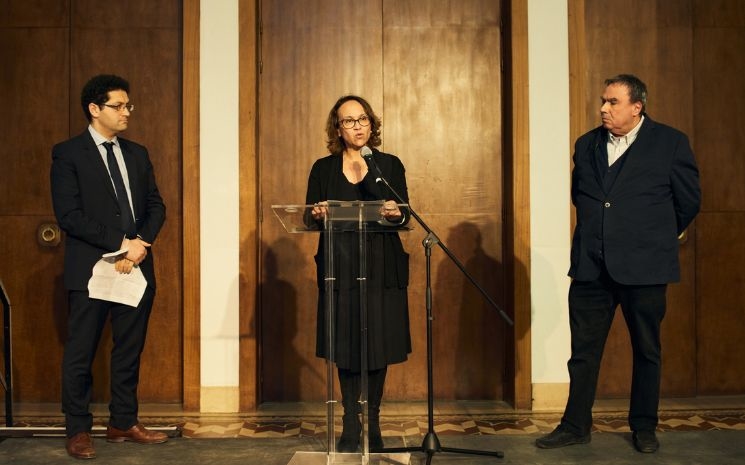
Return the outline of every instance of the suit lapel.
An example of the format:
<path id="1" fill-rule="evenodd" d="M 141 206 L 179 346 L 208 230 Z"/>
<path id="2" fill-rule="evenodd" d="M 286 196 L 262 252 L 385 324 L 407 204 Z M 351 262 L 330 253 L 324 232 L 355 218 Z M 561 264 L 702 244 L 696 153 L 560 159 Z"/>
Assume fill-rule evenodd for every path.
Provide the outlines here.
<path id="1" fill-rule="evenodd" d="M 622 186 L 629 174 L 634 172 L 637 165 L 645 161 L 644 157 L 649 153 L 648 146 L 652 139 L 650 135 L 654 127 L 654 123 L 647 115 L 644 121 L 635 140 L 629 147 L 624 155 L 625 158 L 624 163 L 611 189 L 612 193 L 614 186 Z"/>
<path id="2" fill-rule="evenodd" d="M 604 173 L 607 169 L 607 132 L 602 129 L 601 128 L 596 135 L 591 156 L 591 163 L 594 169 L 594 173 L 597 184 L 601 192 L 605 192 L 603 178 Z"/>

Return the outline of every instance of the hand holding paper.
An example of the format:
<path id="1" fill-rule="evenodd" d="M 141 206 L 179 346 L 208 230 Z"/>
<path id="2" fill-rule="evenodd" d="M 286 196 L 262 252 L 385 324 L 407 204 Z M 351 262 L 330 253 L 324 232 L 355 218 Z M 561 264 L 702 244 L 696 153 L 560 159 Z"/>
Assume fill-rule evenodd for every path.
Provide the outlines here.
<path id="1" fill-rule="evenodd" d="M 134 262 L 128 259 L 123 257 L 118 257 L 115 263 L 115 270 L 120 273 L 129 274 L 135 266 Z"/>
<path id="2" fill-rule="evenodd" d="M 128 249 L 122 249 L 115 252 L 104 254 L 94 267 L 93 272 L 88 284 L 89 297 L 97 299 L 120 303 L 134 307 L 138 305 L 147 286 L 147 282 L 139 267 L 134 266 L 134 262 L 126 259 Z M 130 271 L 122 271 L 128 269 Z"/>
<path id="3" fill-rule="evenodd" d="M 135 265 L 139 265 L 147 256 L 147 247 L 151 247 L 151 244 L 146 242 L 138 237 L 134 239 L 124 239 L 121 250 L 119 252 L 123 251 L 126 252 L 126 258 L 132 261 Z"/>

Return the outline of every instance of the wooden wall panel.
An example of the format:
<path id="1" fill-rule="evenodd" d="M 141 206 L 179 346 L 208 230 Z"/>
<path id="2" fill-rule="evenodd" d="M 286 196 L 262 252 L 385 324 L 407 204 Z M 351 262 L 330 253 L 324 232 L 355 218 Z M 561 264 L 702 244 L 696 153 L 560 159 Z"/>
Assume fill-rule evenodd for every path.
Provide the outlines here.
<path id="1" fill-rule="evenodd" d="M 585 39 L 588 46 L 584 55 L 580 50 L 578 59 L 583 60 L 582 77 L 587 84 L 584 97 L 586 128 L 577 128 L 577 133 L 584 133 L 599 124 L 600 97 L 604 88 L 603 79 L 622 73 L 634 73 L 647 84 L 649 92 L 647 111 L 651 118 L 682 130 L 693 139 L 693 75 L 691 71 L 693 56 L 692 6 L 690 1 L 679 2 L 626 0 L 611 2 L 600 0 L 585 0 Z M 689 241 L 680 250 L 682 273 L 682 282 L 668 287 L 668 311 L 662 328 L 663 350 L 663 369 L 662 394 L 667 396 L 680 395 L 694 395 L 696 387 L 693 367 L 695 363 L 695 314 L 695 241 Z M 598 388 L 598 397 L 627 397 L 630 391 L 631 350 L 626 327 L 619 308 L 606 346 Z M 627 17 L 630 11 L 634 11 L 634 21 L 609 21 L 609 18 Z"/>
<path id="2" fill-rule="evenodd" d="M 734 110 L 733 104 L 745 97 L 745 88 L 742 77 L 745 72 L 745 62 L 742 58 L 745 50 L 745 5 L 741 2 L 728 2 L 729 8 L 724 8 L 725 2 L 719 2 L 720 10 L 706 2 L 699 2 L 696 9 L 695 76 L 697 83 L 695 97 L 695 142 L 701 173 L 704 211 L 745 211 L 745 156 L 741 156 L 745 145 L 745 114 Z"/>
<path id="3" fill-rule="evenodd" d="M 128 130 L 121 135 L 148 147 L 160 191 L 167 208 L 167 217 L 165 225 L 152 249 L 156 261 L 157 293 L 149 326 L 149 335 L 142 361 L 139 395 L 142 402 L 180 402 L 182 394 L 182 357 L 181 233 L 182 229 L 180 201 L 181 193 L 181 96 L 180 1 L 145 2 L 128 2 L 112 14 L 110 10 L 102 17 L 100 9 L 86 7 L 76 2 L 73 11 L 74 23 L 81 25 L 72 29 L 71 46 L 71 89 L 81 89 L 88 78 L 99 73 L 111 73 L 123 76 L 130 82 L 130 98 L 135 107 Z M 71 93 L 71 130 L 73 134 L 84 130 L 87 123 L 81 113 L 78 90 Z"/>
<path id="4" fill-rule="evenodd" d="M 316 291 L 313 257 L 318 237 L 286 235 L 268 208 L 273 204 L 303 202 L 309 169 L 315 159 L 325 155 L 324 124 L 331 105 L 342 94 L 357 93 L 366 97 L 383 120 L 383 150 L 398 154 L 406 166 L 413 207 L 428 215 L 427 221 L 497 302 L 504 302 L 502 240 L 501 102 L 499 7 L 492 1 L 391 2 L 350 6 L 345 2 L 262 2 L 259 153 L 261 221 L 261 312 L 262 400 L 318 400 L 324 398 L 325 364 L 314 357 Z M 435 246 L 433 267 L 438 397 L 502 399 L 504 377 L 505 333 L 501 320 Z M 390 367 L 385 399 L 420 399 L 426 396 L 426 335 L 425 330 L 423 229 L 403 236 L 411 257 L 410 311 L 414 351 L 408 363 Z M 242 229 L 251 225 L 242 220 Z"/>
<path id="5" fill-rule="evenodd" d="M 0 28 L 0 40 L 4 44 L 0 53 L 0 101 L 5 102 L 6 108 L 12 110 L 13 117 L 6 118 L 3 127 L 3 168 L 0 173 L 0 215 L 48 215 L 51 210 L 51 198 L 49 192 L 49 166 L 51 162 L 51 149 L 50 140 L 62 140 L 68 135 L 67 108 L 67 89 L 66 80 L 49 79 L 55 76 L 67 76 L 69 72 L 67 42 L 67 33 L 64 29 L 44 28 Z M 38 50 L 49 50 L 49 59 L 41 60 L 27 59 L 38 54 Z"/>
<path id="6" fill-rule="evenodd" d="M 587 71 L 586 108 L 590 126 L 583 133 L 599 124 L 600 97 L 604 89 L 603 80 L 620 73 L 634 73 L 646 83 L 649 91 L 647 111 L 652 118 L 675 127 L 691 135 L 693 131 L 693 110 L 692 106 L 693 76 L 691 72 L 693 56 L 692 8 L 690 0 L 672 2 L 666 1 L 622 0 L 611 2 L 604 0 L 585 0 L 586 37 L 587 44 L 592 44 L 586 49 L 588 64 Z M 609 18 L 623 17 L 635 10 L 634 21 L 609 21 Z"/>
<path id="7" fill-rule="evenodd" d="M 504 131 L 503 144 L 505 195 L 504 243 L 505 259 L 505 310 L 514 320 L 511 336 L 506 337 L 506 375 L 514 374 L 514 384 L 505 383 L 505 401 L 511 402 L 515 409 L 526 410 L 532 408 L 532 358 L 530 270 L 530 170 L 529 117 L 528 12 L 527 0 L 511 0 L 503 2 L 503 62 L 505 71 L 503 85 Z"/>
<path id="8" fill-rule="evenodd" d="M 182 94 L 183 109 L 182 128 L 182 191 L 183 233 L 181 239 L 183 244 L 182 255 L 183 335 L 182 339 L 184 364 L 183 377 L 183 410 L 188 411 L 199 411 L 201 381 L 200 370 L 200 356 L 201 352 L 200 339 L 201 332 L 200 297 L 200 248 L 199 157 L 199 105 L 200 7 L 199 0 L 183 0 L 183 13 L 182 50 L 183 57 Z"/>
<path id="9" fill-rule="evenodd" d="M 31 2 L 20 0 L 5 0 L 2 4 L 2 15 L 0 15 L 0 28 L 10 27 L 15 28 L 23 28 L 30 27 L 39 28 L 66 27 L 69 25 L 70 13 L 70 0 L 38 0 Z M 17 49 L 9 47 L 3 47 L 9 51 L 13 51 Z"/>
<path id="10" fill-rule="evenodd" d="M 313 258 L 318 240 L 317 235 L 288 235 L 274 216 L 270 205 L 304 203 L 308 176 L 312 163 L 328 153 L 325 147 L 325 122 L 330 108 L 340 96 L 351 93 L 359 94 L 368 99 L 376 111 L 382 111 L 382 64 L 380 5 L 368 2 L 355 4 L 352 9 L 347 1 L 300 1 L 261 1 L 261 55 L 262 71 L 259 80 L 259 185 L 261 229 L 260 260 L 260 313 L 254 326 L 260 330 L 262 360 L 260 401 L 301 400 L 325 400 L 325 362 L 315 357 L 315 331 L 317 291 Z M 241 229 L 252 227 L 250 217 L 241 222 Z M 252 185 L 242 185 L 241 189 L 253 189 Z"/>
<path id="11" fill-rule="evenodd" d="M 259 288 L 254 284 L 258 282 L 258 249 L 260 226 L 256 220 L 259 211 L 258 198 L 258 167 L 257 122 L 258 96 L 256 91 L 258 80 L 258 15 L 257 0 L 250 0 L 239 3 L 239 76 L 243 82 L 253 82 L 255 85 L 241 85 L 239 92 L 239 144 L 240 148 L 239 173 L 240 197 L 239 201 L 240 219 L 240 275 L 239 298 L 241 310 L 239 319 L 240 331 L 240 356 L 239 360 L 240 406 L 240 411 L 255 411 L 259 400 L 261 364 L 259 358 L 260 350 L 259 333 L 256 329 L 257 317 L 260 308 L 258 304 Z"/>
<path id="12" fill-rule="evenodd" d="M 738 265 L 742 259 L 739 240 L 745 232 L 742 216 L 745 206 L 745 164 L 741 155 L 745 134 L 742 116 L 732 109 L 732 103 L 741 100 L 745 91 L 740 80 L 745 66 L 740 58 L 745 48 L 745 4 L 736 0 L 661 2 L 585 0 L 587 43 L 593 44 L 585 55 L 578 53 L 587 81 L 592 82 L 622 71 L 634 72 L 646 81 L 650 90 L 649 113 L 653 118 L 681 129 L 689 135 L 699 165 L 703 197 L 702 211 L 681 248 L 682 282 L 669 287 L 668 312 L 663 327 L 663 396 L 715 395 L 741 393 L 745 377 L 737 368 L 742 352 L 736 343 L 743 330 L 739 316 L 742 312 L 742 298 L 738 291 L 742 286 Z M 622 320 L 617 316 L 603 363 L 599 396 L 627 396 L 630 371 L 628 340 Z M 624 11 L 635 11 L 635 23 L 608 23 L 607 18 L 622 16 Z M 588 93 L 585 97 L 587 114 L 597 115 L 597 97 Z"/>
<path id="13" fill-rule="evenodd" d="M 39 223 L 54 221 L 49 190 L 49 173 L 52 145 L 84 131 L 87 125 L 80 106 L 80 90 L 87 79 L 100 72 L 117 73 L 130 80 L 132 102 L 137 105 L 130 130 L 122 135 L 148 146 L 168 212 L 166 225 L 154 247 L 159 285 L 142 369 L 141 402 L 181 402 L 181 197 L 180 128 L 181 4 L 178 0 L 136 1 L 110 5 L 103 11 L 92 1 L 58 2 L 4 2 L 0 28 L 0 98 L 14 113 L 0 128 L 0 138 L 5 144 L 0 159 L 4 168 L 0 173 L 0 221 L 5 231 L 0 252 L 0 273 L 13 302 L 15 359 L 14 380 L 17 402 L 58 402 L 60 371 L 67 305 L 62 279 L 63 245 L 48 248 L 37 245 L 36 234 Z M 108 401 L 108 352 L 111 341 L 103 340 L 94 367 L 94 402 Z"/>
<path id="14" fill-rule="evenodd" d="M 702 214 L 698 218 L 695 238 L 697 250 L 697 288 L 698 394 L 703 395 L 722 395 L 741 394 L 745 388 L 745 374 L 741 368 L 745 353 L 741 341 L 745 326 L 742 317 L 745 299 L 741 264 L 745 256 L 745 160 L 742 149 L 745 144 L 745 117 L 733 108 L 745 97 L 742 77 L 745 67 L 742 57 L 745 52 L 745 3 L 735 0 L 700 1 L 694 0 L 694 76 L 696 84 L 694 96 L 695 120 L 695 150 L 698 156 L 703 194 Z"/>
<path id="15" fill-rule="evenodd" d="M 398 154 L 406 164 L 411 205 L 494 300 L 504 306 L 504 273 L 502 207 L 502 129 L 500 16 L 499 3 L 490 1 L 441 1 L 431 2 L 385 2 L 383 12 L 384 38 L 384 144 L 387 151 Z M 435 397 L 445 399 L 502 399 L 505 371 L 506 324 L 438 246 L 432 249 L 432 272 Z M 410 311 L 414 349 L 411 361 L 404 366 L 391 368 L 387 392 L 389 398 L 407 398 L 426 395 L 426 311 L 424 285 L 426 278 L 425 254 L 421 242 L 427 233 L 417 224 L 415 230 L 405 235 L 404 243 L 411 256 Z"/>
<path id="16" fill-rule="evenodd" d="M 100 0 L 72 0 L 71 5 L 72 28 L 101 28 L 109 31 L 110 36 L 123 36 L 131 39 L 142 29 L 167 28 L 181 29 L 181 1 L 173 0 L 131 0 L 124 2 L 111 2 L 102 9 Z M 161 51 L 167 50 L 164 46 Z M 142 53 L 147 50 L 141 49 Z"/>
<path id="17" fill-rule="evenodd" d="M 679 241 L 680 247 L 679 257 L 681 270 L 681 279 L 679 283 L 669 284 L 667 292 L 667 311 L 661 328 L 662 348 L 662 376 L 661 395 L 667 397 L 692 397 L 696 395 L 697 389 L 696 373 L 692 368 L 697 352 L 696 316 L 698 309 L 696 302 L 696 284 L 699 271 L 697 267 L 697 259 L 699 252 L 697 248 L 698 241 L 695 242 L 697 223 L 696 221 L 687 228 L 685 236 Z"/>
<path id="18" fill-rule="evenodd" d="M 55 304 L 66 299 L 62 284 L 62 260 L 61 247 L 42 247 L 37 240 L 37 230 L 42 223 L 55 223 L 51 210 L 51 200 L 49 192 L 49 175 L 51 140 L 62 140 L 68 136 L 66 80 L 50 80 L 50 76 L 67 76 L 69 71 L 66 30 L 47 27 L 0 27 L 0 85 L 0 99 L 13 114 L 0 128 L 0 138 L 3 142 L 3 150 L 0 154 L 0 226 L 2 233 L 0 244 L 0 274 L 12 305 L 14 362 L 13 375 L 15 399 L 36 402 L 54 401 L 59 398 L 60 370 L 61 357 L 57 358 L 49 354 L 60 354 L 65 334 L 64 307 Z M 13 19 L 26 23 L 20 7 L 10 9 Z M 29 60 L 38 55 L 38 50 L 49 50 L 49 60 Z"/>
<path id="19" fill-rule="evenodd" d="M 0 215 L 0 227 L 3 231 L 0 243 L 0 274 L 12 306 L 13 382 L 15 401 L 34 402 L 51 402 L 59 400 L 61 375 L 61 355 L 66 335 L 66 306 L 58 305 L 59 302 L 66 302 L 66 293 L 62 279 L 63 262 L 59 247 L 46 247 L 39 244 L 36 237 L 37 228 L 43 223 L 55 223 L 54 215 L 42 215 L 14 216 Z"/>
<path id="20" fill-rule="evenodd" d="M 745 377 L 742 372 L 742 361 L 745 357 L 745 346 L 742 341 L 745 330 L 745 321 L 742 317 L 745 298 L 745 279 L 741 264 L 745 262 L 745 243 L 742 239 L 745 228 L 745 212 L 707 212 L 700 215 L 697 221 L 696 239 L 698 250 L 698 278 L 697 299 L 700 310 L 697 318 L 698 334 L 698 350 L 697 367 L 699 395 L 741 395 L 745 390 Z"/>

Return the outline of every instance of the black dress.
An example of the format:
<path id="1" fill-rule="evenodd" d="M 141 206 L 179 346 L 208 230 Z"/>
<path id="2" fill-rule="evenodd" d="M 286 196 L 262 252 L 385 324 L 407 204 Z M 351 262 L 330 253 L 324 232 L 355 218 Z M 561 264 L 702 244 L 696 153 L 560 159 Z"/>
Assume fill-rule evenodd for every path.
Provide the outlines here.
<path id="1" fill-rule="evenodd" d="M 367 283 L 368 370 L 374 370 L 405 361 L 411 350 L 407 296 L 409 255 L 404 251 L 398 232 L 371 232 L 366 234 Z M 324 257 L 325 253 L 324 234 L 320 235 L 316 260 L 319 295 L 317 309 L 317 331 L 316 356 L 331 359 L 340 368 L 360 372 L 360 292 L 357 278 L 360 274 L 359 239 L 357 232 L 334 232 L 334 260 L 335 278 L 334 293 L 335 323 L 334 354 L 331 358 L 326 352 L 325 302 L 326 298 Z M 307 205 L 327 200 L 395 200 L 394 195 L 385 188 L 380 188 L 371 172 L 358 184 L 351 184 L 343 174 L 341 155 L 331 155 L 317 161 L 311 171 L 306 199 Z M 376 151 L 373 156 L 392 187 L 407 201 L 406 185 L 403 166 L 397 157 Z M 405 211 L 405 224 L 409 215 Z"/>

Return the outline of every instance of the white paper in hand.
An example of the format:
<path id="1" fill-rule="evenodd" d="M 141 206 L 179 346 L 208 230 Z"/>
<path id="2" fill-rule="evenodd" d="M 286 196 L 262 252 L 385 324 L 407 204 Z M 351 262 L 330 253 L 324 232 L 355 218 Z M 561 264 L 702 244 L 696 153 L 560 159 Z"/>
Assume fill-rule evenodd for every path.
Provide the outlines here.
<path id="1" fill-rule="evenodd" d="M 141 300 L 148 283 L 139 267 L 134 267 L 129 274 L 119 273 L 115 268 L 116 257 L 128 251 L 124 249 L 119 251 L 104 254 L 94 267 L 88 285 L 89 297 L 124 304 L 136 308 Z"/>
<path id="2" fill-rule="evenodd" d="M 121 255 L 126 255 L 127 251 L 128 253 L 128 248 L 123 248 L 125 249 L 121 249 L 114 252 L 107 253 L 102 255 L 102 258 L 106 259 L 107 258 L 113 258 L 117 257 Z"/>

